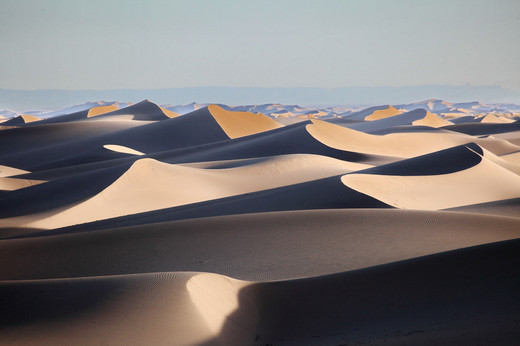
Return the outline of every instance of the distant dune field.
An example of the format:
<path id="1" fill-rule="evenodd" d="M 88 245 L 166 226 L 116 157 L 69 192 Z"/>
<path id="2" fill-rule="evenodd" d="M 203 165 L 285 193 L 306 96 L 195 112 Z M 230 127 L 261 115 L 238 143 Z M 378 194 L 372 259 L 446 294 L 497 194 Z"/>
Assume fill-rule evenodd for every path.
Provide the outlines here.
<path id="1" fill-rule="evenodd" d="M 410 104 L 376 106 L 363 109 L 337 106 L 316 108 L 277 104 L 233 106 L 211 104 L 161 105 L 145 100 L 139 103 L 93 102 L 60 110 L 25 113 L 4 110 L 0 122 L 0 345 L 100 345 L 104 344 L 181 345 L 517 345 L 520 336 L 520 106 L 512 104 L 452 103 L 440 100 L 428 100 Z"/>

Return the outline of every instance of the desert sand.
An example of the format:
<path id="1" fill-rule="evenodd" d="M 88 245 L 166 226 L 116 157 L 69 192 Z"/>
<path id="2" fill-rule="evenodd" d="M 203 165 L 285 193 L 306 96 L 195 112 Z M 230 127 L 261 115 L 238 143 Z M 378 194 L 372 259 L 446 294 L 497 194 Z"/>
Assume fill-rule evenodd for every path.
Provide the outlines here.
<path id="1" fill-rule="evenodd" d="M 13 345 L 131 344 L 148 345 L 348 345 L 374 344 L 407 345 L 430 344 L 513 345 L 520 339 L 520 121 L 512 112 L 496 115 L 489 105 L 431 100 L 405 105 L 388 105 L 352 110 L 342 106 L 318 109 L 276 104 L 249 106 L 204 105 L 170 106 L 147 100 L 121 108 L 119 103 L 92 103 L 92 107 L 37 119 L 20 114 L 3 121 L 0 133 L 0 344 Z"/>

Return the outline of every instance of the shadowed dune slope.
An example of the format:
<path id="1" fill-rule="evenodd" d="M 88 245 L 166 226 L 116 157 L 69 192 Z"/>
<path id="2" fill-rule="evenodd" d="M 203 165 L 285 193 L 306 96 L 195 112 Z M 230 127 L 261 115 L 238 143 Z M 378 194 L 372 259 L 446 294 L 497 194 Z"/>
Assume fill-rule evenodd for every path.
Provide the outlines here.
<path id="1" fill-rule="evenodd" d="M 224 140 L 229 138 L 210 114 L 206 108 L 185 115 L 157 122 L 150 123 L 140 126 L 97 136 L 92 136 L 79 140 L 63 144 L 59 143 L 39 149 L 33 150 L 22 157 L 16 156 L 7 156 L 2 158 L 2 164 L 33 170 L 38 169 L 48 169 L 68 166 L 71 158 L 76 165 L 82 155 L 87 156 L 85 162 L 92 162 L 91 152 L 107 144 L 122 145 L 146 153 L 155 152 L 199 145 L 206 143 Z M 105 122 L 104 117 L 109 115 L 105 114 L 88 121 L 103 126 Z"/>
<path id="2" fill-rule="evenodd" d="M 520 239 L 453 251 L 327 277 L 320 277 L 301 280 L 261 284 L 246 287 L 240 293 L 245 305 L 250 296 L 256 294 L 260 302 L 259 322 L 257 346 L 282 340 L 289 345 L 376 344 L 402 345 L 407 344 L 462 344 L 483 345 L 496 344 L 507 345 L 520 337 L 520 323 L 517 318 L 520 307 L 518 292 L 520 285 L 519 255 Z"/>
<path id="3" fill-rule="evenodd" d="M 389 128 L 397 126 L 406 125 L 411 125 L 415 121 L 420 120 L 426 117 L 427 111 L 423 109 L 417 109 L 412 111 L 388 117 L 379 118 L 372 121 L 366 121 L 366 122 L 349 125 L 347 124 L 348 127 L 362 132 L 371 131 L 375 131 L 379 129 L 385 128 Z"/>
<path id="4" fill-rule="evenodd" d="M 167 271 L 196 271 L 213 272 L 248 280 L 269 280 L 315 276 L 356 269 L 464 247 L 520 237 L 520 220 L 515 218 L 448 212 L 437 212 L 385 209 L 349 210 L 323 210 L 282 212 L 214 217 L 135 226 L 59 235 L 0 240 L 0 280 L 11 280 L 75 277 Z M 15 263 L 9 259 L 17 257 Z"/>
<path id="5" fill-rule="evenodd" d="M 0 223 L 4 222 L 5 218 L 38 213 L 70 205 L 91 197 L 104 189 L 120 177 L 128 168 L 128 166 L 123 165 L 100 170 L 95 170 L 82 173 L 78 173 L 69 177 L 48 182 L 7 193 L 0 196 Z"/>
<path id="6" fill-rule="evenodd" d="M 497 138 L 477 138 L 467 135 L 454 133 L 448 131 L 392 133 L 383 136 L 368 134 L 322 121 L 313 119 L 312 123 L 306 126 L 308 132 L 317 140 L 332 148 L 343 150 L 349 150 L 361 153 L 407 158 L 417 156 L 468 143 L 474 142 L 481 146 L 498 155 L 520 151 L 519 147 L 505 140 Z"/>
<path id="7" fill-rule="evenodd" d="M 140 150 L 131 145 L 116 144 L 114 140 L 108 145 L 120 145 L 146 153 L 142 158 L 146 157 L 169 163 L 188 163 L 248 159 L 293 154 L 311 154 L 325 156 L 351 162 L 378 163 L 395 161 L 397 158 L 383 156 L 362 154 L 348 151 L 335 149 L 323 144 L 312 137 L 304 127 L 309 123 L 305 122 L 240 138 L 225 140 L 178 149 L 167 150 L 154 153 Z M 102 148 L 86 150 L 83 154 L 87 157 L 82 164 L 83 156 L 70 149 L 70 156 L 56 163 L 38 167 L 39 171 L 25 175 L 24 178 L 31 179 L 52 179 L 71 175 L 78 171 L 95 170 L 121 164 L 130 164 L 140 157 L 125 155 L 120 155 L 119 159 L 92 162 L 91 156 L 97 152 L 107 155 Z M 107 136 L 105 140 L 99 142 L 113 140 Z M 180 119 L 185 116 L 181 116 L 172 120 Z M 69 162 L 76 166 L 68 166 Z M 23 165 L 23 161 L 17 163 Z"/>
<path id="8" fill-rule="evenodd" d="M 1 123 L 3 127 L 4 126 L 17 126 L 24 125 L 29 123 L 41 121 L 38 117 L 30 115 L 24 114 L 17 116 L 5 121 Z"/>
<path id="9" fill-rule="evenodd" d="M 197 217 L 283 210 L 341 208 L 400 207 L 408 209 L 417 200 L 416 209 L 442 209 L 471 203 L 472 199 L 477 197 L 484 201 L 514 198 L 518 192 L 515 186 L 520 176 L 482 156 L 484 152 L 478 145 L 471 143 L 466 146 L 460 146 L 398 162 L 360 170 L 355 164 L 316 157 L 297 156 L 293 159 L 283 157 L 271 162 L 272 170 L 266 170 L 266 165 L 262 162 L 230 169 L 197 170 L 192 168 L 171 166 L 150 161 L 155 167 L 167 170 L 178 183 L 164 183 L 168 179 L 151 170 L 130 179 L 137 188 L 122 182 L 130 178 L 125 178 L 89 202 L 47 220 L 26 222 L 22 220 L 17 221 L 36 228 L 65 227 L 73 220 L 79 223 L 128 214 L 135 214 L 73 227 L 71 230 L 88 230 L 125 225 L 139 224 Z M 319 173 L 308 171 L 313 163 L 321 162 L 322 174 L 332 175 L 340 170 L 359 169 L 352 173 L 296 184 L 297 177 L 317 178 Z M 128 202 L 136 199 L 140 190 L 146 201 L 138 209 Z M 474 189 L 471 180 L 464 182 L 466 175 L 477 177 L 482 188 Z M 242 179 L 241 174 L 255 180 L 267 178 L 269 183 L 257 181 L 254 185 Z M 161 186 L 170 186 L 170 191 L 161 191 Z M 154 184 L 145 183 L 152 175 Z M 328 165 L 332 169 L 327 174 L 324 168 Z M 466 191 L 455 199 L 452 195 Z M 380 187 L 388 180 L 389 186 Z M 480 167 L 482 160 L 486 161 L 484 167 Z M 155 196 L 149 202 L 147 196 Z M 233 194 L 238 196 L 224 198 Z M 440 183 L 446 180 L 446 186 Z M 136 175 L 128 172 L 130 177 Z M 272 188 L 282 185 L 286 187 Z"/>
<path id="10" fill-rule="evenodd" d="M 112 121 L 96 122 L 90 121 L 59 123 L 3 130 L 0 136 L 0 162 L 7 161 L 20 162 L 21 165 L 28 165 L 25 162 L 29 161 L 38 156 L 38 152 L 45 156 L 53 151 L 45 147 L 59 148 L 68 145 L 76 145 L 75 142 L 88 140 L 93 137 L 112 133 L 133 127 L 140 126 L 144 124 L 140 122 L 117 120 L 119 121 Z M 22 153 L 28 156 L 19 156 Z"/>
<path id="11" fill-rule="evenodd" d="M 520 131 L 520 125 L 519 121 L 514 123 L 467 123 L 451 125 L 444 128 L 455 132 L 458 132 L 474 136 L 505 133 L 506 132 Z"/>
<path id="12" fill-rule="evenodd" d="M 362 208 L 391 208 L 387 204 L 346 187 L 341 181 L 341 175 L 327 178 L 271 189 L 218 199 L 147 212 L 113 218 L 40 233 L 45 234 L 65 233 L 99 229 L 113 227 L 161 222 L 175 220 L 226 215 L 279 211 L 323 209 Z M 34 227 L 38 227 L 38 221 L 43 215 L 34 215 L 30 217 L 7 219 L 2 220 L 2 227 L 6 228 L 24 225 L 34 222 Z M 38 230 L 28 230 L 22 229 L 17 232 L 16 228 L 2 231 L 10 236 L 38 232 Z M 42 219 L 42 223 L 54 221 Z"/>
<path id="13" fill-rule="evenodd" d="M 520 308 L 517 292 L 520 285 L 519 260 L 520 240 L 513 240 L 451 251 L 338 274 L 304 279 L 258 283 L 241 281 L 214 274 L 181 272 L 50 280 L 10 281 L 0 282 L 0 301 L 2 305 L 0 342 L 7 343 L 39 344 L 44 343 L 60 344 L 113 342 L 118 343 L 165 343 L 203 345 L 261 345 L 283 341 L 288 344 L 304 345 L 377 342 L 396 344 L 419 344 L 432 342 L 483 345 L 491 343 L 507 344 L 519 337 L 517 315 Z"/>
<path id="14" fill-rule="evenodd" d="M 472 204 L 496 201 L 520 197 L 520 176 L 509 170 L 497 164 L 475 152 L 470 153 L 466 152 L 466 155 L 458 155 L 458 159 L 463 160 L 474 161 L 472 155 L 481 161 L 471 167 L 457 172 L 439 175 L 414 176 L 410 175 L 387 175 L 365 174 L 361 172 L 343 176 L 342 181 L 345 185 L 357 191 L 373 197 L 395 207 L 409 209 L 436 210 L 457 207 Z M 448 163 L 441 162 L 442 156 L 437 165 L 442 165 Z"/>
<path id="15" fill-rule="evenodd" d="M 217 169 L 205 169 L 168 164 L 149 159 L 138 160 L 119 178 L 95 196 L 68 209 L 51 215 L 46 214 L 38 216 L 40 220 L 27 223 L 26 227 L 47 228 L 54 228 L 125 215 L 206 201 L 299 183 L 350 172 L 357 165 L 330 158 L 313 155 L 297 155 L 265 159 L 249 165 Z M 8 219 L 4 219 L 3 224 L 12 222 Z M 63 188 L 55 183 L 56 188 Z M 335 191 L 323 192 L 326 193 L 335 193 Z"/>
<path id="16" fill-rule="evenodd" d="M 207 319 L 193 302 L 186 285 L 198 273 L 155 273 L 112 277 L 103 277 L 15 282 L 0 282 L 0 300 L 3 312 L 0 316 L 0 343 L 4 344 L 43 345 L 100 344 L 152 344 L 199 345 L 206 340 L 218 339 L 208 345 L 244 345 L 250 343 L 252 330 L 248 333 L 238 329 L 231 340 L 227 339 L 219 340 L 218 335 L 219 330 L 213 330 Z M 219 316 L 227 310 L 233 311 L 237 300 L 236 294 L 231 294 L 240 289 L 239 281 L 218 277 L 213 280 L 212 290 L 216 290 L 223 285 L 221 294 L 229 293 L 229 307 L 226 300 L 217 305 L 217 315 L 214 319 L 217 326 L 226 316 Z M 235 290 L 228 293 L 228 282 L 237 282 Z M 241 319 L 241 327 L 246 327 L 245 319 Z M 250 324 L 253 331 L 256 324 L 254 320 Z M 246 338 L 239 338 L 240 334 L 245 334 Z"/>

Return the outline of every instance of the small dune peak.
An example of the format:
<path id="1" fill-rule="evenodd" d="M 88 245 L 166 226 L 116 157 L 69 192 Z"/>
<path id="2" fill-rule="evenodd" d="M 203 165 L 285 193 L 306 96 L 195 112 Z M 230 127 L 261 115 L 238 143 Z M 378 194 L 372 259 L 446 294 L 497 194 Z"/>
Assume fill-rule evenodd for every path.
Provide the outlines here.
<path id="1" fill-rule="evenodd" d="M 226 110 L 219 106 L 214 104 L 208 106 L 208 110 L 213 117 L 225 133 L 231 138 L 237 138 L 251 135 L 262 132 L 272 130 L 283 126 L 271 118 L 259 113 L 253 113 L 241 111 L 232 111 Z"/>
<path id="2" fill-rule="evenodd" d="M 503 116 L 490 113 L 491 114 L 488 114 L 484 117 L 482 118 L 481 123 L 513 123 L 515 120 L 507 118 Z"/>
<path id="3" fill-rule="evenodd" d="M 402 111 L 398 109 L 397 109 L 391 105 L 387 105 L 389 106 L 383 109 L 377 110 L 376 110 L 372 113 L 370 115 L 366 116 L 364 120 L 368 121 L 372 121 L 382 119 L 396 115 L 398 115 L 402 113 Z"/>
<path id="4" fill-rule="evenodd" d="M 41 119 L 35 116 L 26 114 L 22 114 L 21 117 L 23 119 L 24 123 L 29 123 L 41 120 Z"/>
<path id="5" fill-rule="evenodd" d="M 437 128 L 445 126 L 452 125 L 453 123 L 449 121 L 444 119 L 437 115 L 429 111 L 426 111 L 426 114 L 424 118 L 412 122 L 412 125 L 419 126 L 425 126 Z"/>

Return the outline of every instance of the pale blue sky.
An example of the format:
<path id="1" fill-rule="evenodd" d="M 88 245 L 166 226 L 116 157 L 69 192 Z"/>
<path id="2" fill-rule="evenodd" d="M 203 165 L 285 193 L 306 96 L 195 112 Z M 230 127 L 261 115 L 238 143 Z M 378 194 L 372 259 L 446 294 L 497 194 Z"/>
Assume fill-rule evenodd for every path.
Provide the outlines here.
<path id="1" fill-rule="evenodd" d="M 372 1 L 282 0 L 234 1 L 230 0 L 196 1 L 79 0 L 75 1 L 43 0 L 0 0 L 0 88 L 29 89 L 92 89 L 185 87 L 200 86 L 317 87 L 428 85 L 495 85 L 520 90 L 520 0 L 492 0 Z"/>

